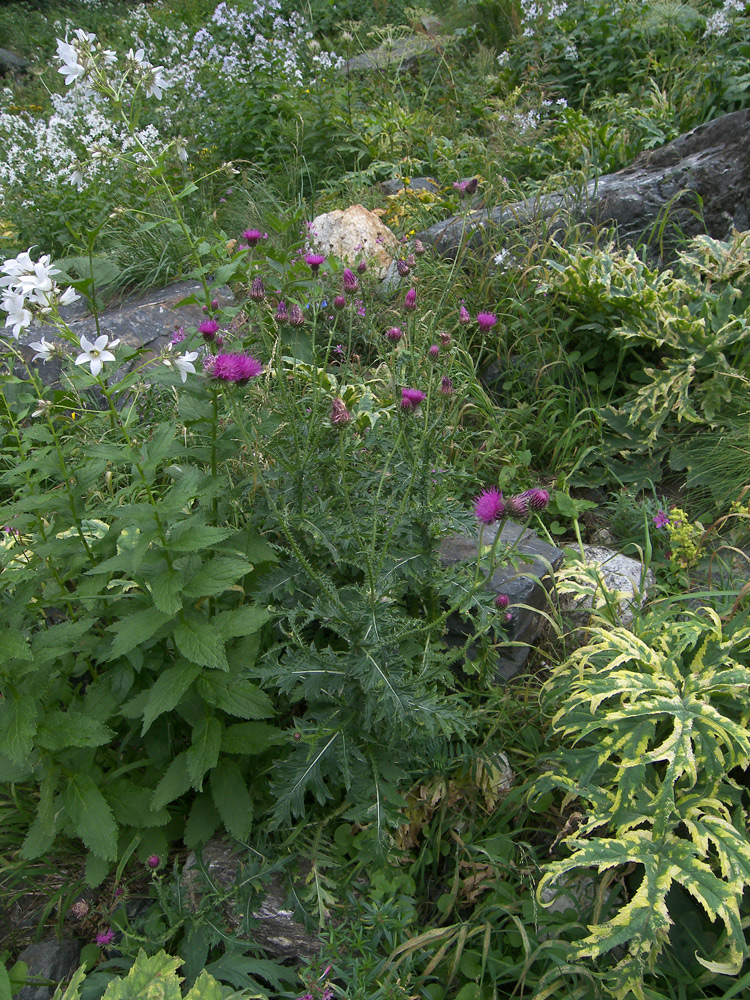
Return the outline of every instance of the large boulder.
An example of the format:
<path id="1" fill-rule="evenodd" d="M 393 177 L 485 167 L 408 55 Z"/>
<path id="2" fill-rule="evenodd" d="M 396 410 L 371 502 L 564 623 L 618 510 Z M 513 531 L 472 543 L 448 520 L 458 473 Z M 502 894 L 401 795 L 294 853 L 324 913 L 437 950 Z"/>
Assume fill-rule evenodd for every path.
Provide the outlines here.
<path id="1" fill-rule="evenodd" d="M 311 240 L 315 246 L 353 265 L 361 258 L 370 261 L 377 267 L 379 278 L 384 279 L 392 262 L 398 254 L 399 241 L 390 229 L 373 213 L 360 204 L 355 204 L 344 210 L 337 210 L 317 216 L 310 225 Z"/>
<path id="2" fill-rule="evenodd" d="M 582 190 L 569 189 L 536 195 L 509 206 L 480 210 L 439 222 L 417 236 L 424 242 L 432 245 L 445 256 L 453 257 L 464 238 L 477 249 L 508 230 L 537 221 L 543 224 L 547 233 L 561 230 L 572 223 L 615 227 L 620 243 L 632 242 L 653 230 L 655 240 L 660 220 L 666 215 L 667 229 L 688 237 L 703 233 L 722 240 L 734 230 L 750 230 L 750 109 L 743 109 L 706 123 L 658 149 L 641 153 L 630 166 L 592 181 Z"/>

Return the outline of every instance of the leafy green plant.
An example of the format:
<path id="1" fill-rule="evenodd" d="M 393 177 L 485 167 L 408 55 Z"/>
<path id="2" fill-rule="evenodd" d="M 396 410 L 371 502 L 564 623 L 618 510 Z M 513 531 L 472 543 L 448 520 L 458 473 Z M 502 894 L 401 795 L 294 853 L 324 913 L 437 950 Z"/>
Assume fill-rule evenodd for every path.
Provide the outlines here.
<path id="1" fill-rule="evenodd" d="M 600 976 L 612 997 L 644 996 L 644 982 L 667 944 L 676 915 L 668 912 L 670 887 L 680 884 L 725 931 L 721 957 L 697 954 L 697 962 L 715 973 L 732 974 L 739 969 L 745 949 L 740 910 L 743 890 L 750 879 L 750 847 L 745 830 L 746 814 L 740 787 L 733 777 L 750 764 L 749 714 L 745 694 L 750 684 L 750 627 L 743 613 L 724 624 L 710 608 L 678 615 L 655 611 L 635 621 L 633 630 L 593 628 L 589 643 L 554 670 L 544 689 L 544 704 L 554 712 L 551 729 L 564 743 L 547 761 L 547 770 L 535 783 L 536 796 L 554 789 L 564 791 L 564 806 L 573 805 L 577 812 L 577 828 L 562 839 L 571 856 L 550 863 L 540 883 L 539 894 L 573 869 L 590 869 L 613 876 L 635 867 L 640 878 L 612 919 L 590 925 L 588 935 L 571 950 L 572 958 L 610 959 L 611 966 Z"/>

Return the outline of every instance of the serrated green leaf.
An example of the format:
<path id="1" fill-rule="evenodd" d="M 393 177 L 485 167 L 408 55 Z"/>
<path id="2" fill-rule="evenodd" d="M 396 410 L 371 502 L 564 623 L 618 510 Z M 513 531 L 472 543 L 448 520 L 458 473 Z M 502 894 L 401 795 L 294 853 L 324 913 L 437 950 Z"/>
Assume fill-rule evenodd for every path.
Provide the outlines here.
<path id="1" fill-rule="evenodd" d="M 151 801 L 151 811 L 158 811 L 188 791 L 191 786 L 191 781 L 187 766 L 187 751 L 182 751 L 170 764 L 155 788 Z"/>
<path id="2" fill-rule="evenodd" d="M 151 789 L 138 786 L 126 778 L 119 778 L 104 787 L 102 792 L 112 808 L 116 821 L 124 826 L 148 827 L 163 826 L 169 821 L 169 811 L 165 808 L 155 811 L 151 807 L 153 793 Z"/>
<path id="3" fill-rule="evenodd" d="M 231 715 L 245 719 L 260 719 L 270 717 L 273 713 L 273 704 L 268 695 L 251 682 L 243 678 L 232 677 L 224 674 L 203 674 L 198 683 L 198 690 L 202 697 L 210 704 L 221 709 Z"/>
<path id="4" fill-rule="evenodd" d="M 9 976 L 4 964 L 4 962 L 0 961 L 0 1000 L 12 1000 L 11 985 Z"/>
<path id="5" fill-rule="evenodd" d="M 73 974 L 63 993 L 61 986 L 58 985 L 51 1000 L 80 1000 L 81 988 L 87 975 L 87 969 L 85 965 L 81 965 Z"/>
<path id="6" fill-rule="evenodd" d="M 175 642 L 181 654 L 193 663 L 203 666 L 228 672 L 229 667 L 224 646 L 224 641 L 218 629 L 206 619 L 196 617 L 185 618 L 178 623 L 173 633 Z"/>
<path id="7" fill-rule="evenodd" d="M 242 558 L 216 555 L 203 564 L 196 574 L 187 583 L 183 589 L 184 596 L 193 599 L 208 596 L 214 596 L 222 593 L 252 570 L 253 565 Z"/>
<path id="8" fill-rule="evenodd" d="M 255 564 L 266 562 L 278 562 L 278 556 L 276 552 L 265 539 L 253 532 L 250 536 L 245 539 L 244 552 L 245 557 L 250 561 Z"/>
<path id="9" fill-rule="evenodd" d="M 48 712 L 39 723 L 36 740 L 39 745 L 51 751 L 58 751 L 68 747 L 94 747 L 109 743 L 116 736 L 113 730 L 82 712 L 71 710 L 66 712 L 58 711 Z"/>
<path id="10" fill-rule="evenodd" d="M 224 995 L 224 991 L 219 982 L 215 979 L 203 968 L 194 985 L 185 996 L 185 1000 L 223 1000 Z"/>
<path id="11" fill-rule="evenodd" d="M 87 884 L 90 888 L 94 888 L 100 885 L 104 880 L 108 874 L 110 869 L 110 862 L 90 851 L 86 856 L 85 867 L 85 879 Z"/>
<path id="12" fill-rule="evenodd" d="M 150 579 L 150 591 L 156 607 L 159 611 L 171 617 L 177 613 L 182 606 L 182 578 L 173 568 L 166 568 Z"/>
<path id="13" fill-rule="evenodd" d="M 34 634 L 31 642 L 32 654 L 35 665 L 40 665 L 54 659 L 67 652 L 75 652 L 79 647 L 79 641 L 91 628 L 94 623 L 94 618 L 82 618 L 75 622 L 67 621 L 51 626 Z"/>
<path id="14" fill-rule="evenodd" d="M 62 792 L 63 802 L 69 818 L 76 832 L 86 846 L 100 858 L 111 861 L 117 858 L 117 826 L 112 811 L 93 779 L 88 774 L 76 773 L 69 778 Z"/>
<path id="15" fill-rule="evenodd" d="M 182 660 L 162 672 L 152 686 L 149 692 L 143 708 L 143 720 L 141 734 L 144 735 L 158 716 L 165 712 L 170 711 L 175 707 L 193 682 L 201 672 L 201 667 L 196 664 Z"/>
<path id="16" fill-rule="evenodd" d="M 190 849 L 194 849 L 200 845 L 208 842 L 221 824 L 221 820 L 210 795 L 205 792 L 196 796 L 190 810 L 183 837 L 185 845 Z"/>
<path id="17" fill-rule="evenodd" d="M 182 962 L 180 957 L 171 957 L 163 951 L 148 958 L 142 949 L 125 978 L 110 981 L 101 1000 L 182 1000 L 180 981 L 175 972 Z"/>
<path id="18" fill-rule="evenodd" d="M 290 740 L 290 735 L 267 723 L 255 721 L 239 723 L 228 726 L 223 730 L 221 747 L 222 753 L 235 754 L 254 754 L 263 752 L 272 746 Z"/>
<path id="19" fill-rule="evenodd" d="M 192 520 L 188 522 L 178 522 L 170 533 L 168 541 L 170 550 L 177 552 L 192 552 L 209 547 L 226 539 L 235 533 L 234 529 L 214 527 Z"/>
<path id="20" fill-rule="evenodd" d="M 137 611 L 108 627 L 108 631 L 114 632 L 115 636 L 110 649 L 104 658 L 108 661 L 115 659 L 127 653 L 147 640 L 159 630 L 166 622 L 170 621 L 173 615 L 156 607 L 152 607 Z"/>
<path id="21" fill-rule="evenodd" d="M 38 709 L 35 699 L 29 695 L 20 695 L 14 691 L 9 691 L 0 703 L 0 752 L 8 757 L 12 763 L 21 764 L 25 762 L 31 752 L 37 727 L 37 717 Z"/>
<path id="22" fill-rule="evenodd" d="M 167 421 L 157 426 L 152 437 L 143 447 L 143 466 L 155 467 L 166 457 L 175 440 L 176 430 L 176 424 L 172 421 Z"/>
<path id="23" fill-rule="evenodd" d="M 211 794 L 221 819 L 229 833 L 237 839 L 244 840 L 249 833 L 252 824 L 253 812 L 253 804 L 242 774 L 235 762 L 228 760 L 221 760 L 211 773 L 210 778 Z"/>
<path id="24" fill-rule="evenodd" d="M 266 609 L 259 606 L 246 604 L 238 608 L 220 613 L 212 620 L 224 639 L 228 640 L 236 637 L 254 634 L 269 620 L 270 614 Z"/>
<path id="25" fill-rule="evenodd" d="M 28 829 L 20 850 L 20 856 L 25 860 L 32 860 L 43 855 L 49 851 L 55 839 L 55 835 L 49 833 L 45 830 L 38 815 Z"/>
<path id="26" fill-rule="evenodd" d="M 222 726 L 218 719 L 212 716 L 203 718 L 192 730 L 192 745 L 187 751 L 187 766 L 192 786 L 198 790 L 202 788 L 203 775 L 216 765 L 220 751 Z"/>
<path id="27" fill-rule="evenodd" d="M 27 661 L 32 660 L 32 654 L 28 640 L 24 634 L 18 631 L 3 627 L 0 631 L 0 663 L 15 659 L 21 659 Z"/>

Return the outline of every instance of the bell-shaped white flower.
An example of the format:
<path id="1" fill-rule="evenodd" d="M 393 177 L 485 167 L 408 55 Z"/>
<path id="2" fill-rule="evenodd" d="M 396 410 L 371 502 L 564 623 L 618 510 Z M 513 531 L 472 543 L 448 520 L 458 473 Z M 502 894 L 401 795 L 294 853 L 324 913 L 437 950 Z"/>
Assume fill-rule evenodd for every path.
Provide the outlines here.
<path id="1" fill-rule="evenodd" d="M 38 352 L 32 357 L 32 361 L 35 361 L 40 358 L 46 363 L 53 355 L 54 351 L 54 345 L 43 337 L 37 342 L 29 343 L 29 347 Z"/>
<path id="2" fill-rule="evenodd" d="M 5 327 L 11 327 L 13 337 L 17 339 L 20 335 L 21 329 L 28 327 L 32 321 L 32 313 L 27 307 L 25 295 L 8 291 L 0 302 L 0 307 L 8 314 L 5 323 Z"/>
<path id="3" fill-rule="evenodd" d="M 103 367 L 104 363 L 116 360 L 115 355 L 106 347 L 115 348 L 119 343 L 119 338 L 108 344 L 108 335 L 100 335 L 93 344 L 83 335 L 80 339 L 80 344 L 82 351 L 75 360 L 75 365 L 89 364 L 92 375 L 98 376 Z"/>

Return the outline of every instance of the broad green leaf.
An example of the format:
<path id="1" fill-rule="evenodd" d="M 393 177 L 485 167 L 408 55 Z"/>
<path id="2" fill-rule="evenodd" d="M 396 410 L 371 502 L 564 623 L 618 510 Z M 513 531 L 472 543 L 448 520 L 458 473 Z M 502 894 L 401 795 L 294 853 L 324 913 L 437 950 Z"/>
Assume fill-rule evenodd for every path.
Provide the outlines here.
<path id="1" fill-rule="evenodd" d="M 21 847 L 20 856 L 26 860 L 32 860 L 47 853 L 53 844 L 55 837 L 54 833 L 50 834 L 44 828 L 38 815 L 29 827 Z"/>
<path id="2" fill-rule="evenodd" d="M 151 789 L 141 787 L 126 778 L 118 778 L 102 789 L 104 795 L 111 807 L 117 822 L 124 826 L 149 827 L 156 826 L 161 827 L 169 821 L 169 812 L 165 808 L 155 811 L 151 807 L 153 793 Z"/>
<path id="3" fill-rule="evenodd" d="M 276 552 L 265 539 L 257 535 L 253 535 L 247 539 L 244 553 L 247 559 L 256 564 L 266 562 L 278 562 L 278 556 Z"/>
<path id="4" fill-rule="evenodd" d="M 166 456 L 175 440 L 176 424 L 172 420 L 157 425 L 152 437 L 143 447 L 143 466 L 156 467 Z"/>
<path id="5" fill-rule="evenodd" d="M 221 819 L 229 833 L 237 839 L 244 840 L 249 833 L 252 824 L 253 812 L 253 805 L 243 777 L 237 765 L 231 760 L 221 760 L 211 773 L 210 778 L 211 794 Z"/>
<path id="6" fill-rule="evenodd" d="M 203 564 L 196 574 L 187 583 L 183 589 L 184 596 L 192 599 L 207 596 L 214 596 L 220 594 L 239 580 L 252 570 L 252 564 L 241 558 L 216 555 Z"/>
<path id="7" fill-rule="evenodd" d="M 81 840 L 92 852 L 101 858 L 111 861 L 117 858 L 117 827 L 111 809 L 93 779 L 88 774 L 76 773 L 69 778 L 63 790 L 62 796 L 67 814 Z"/>
<path id="8" fill-rule="evenodd" d="M 150 638 L 167 622 L 171 620 L 172 614 L 154 607 L 139 610 L 108 627 L 108 631 L 116 633 L 111 647 L 105 659 L 112 660 L 123 655 Z"/>
<path id="9" fill-rule="evenodd" d="M 232 638 L 253 634 L 259 630 L 270 618 L 270 613 L 264 608 L 254 605 L 245 604 L 238 608 L 220 613 L 212 620 L 224 639 L 228 640 Z"/>
<path id="10" fill-rule="evenodd" d="M 97 855 L 90 851 L 86 856 L 85 867 L 85 876 L 86 882 L 89 887 L 94 888 L 101 884 L 109 873 L 110 867 L 110 861 Z"/>
<path id="11" fill-rule="evenodd" d="M 81 989 L 87 974 L 87 968 L 84 963 L 74 972 L 64 992 L 59 984 L 51 1000 L 80 1000 L 81 993 Z"/>
<path id="12" fill-rule="evenodd" d="M 4 628 L 0 630 L 0 664 L 16 658 L 28 661 L 32 659 L 32 653 L 26 636 L 22 633 L 11 629 Z"/>
<path id="13" fill-rule="evenodd" d="M 187 847 L 193 849 L 202 844 L 207 843 L 221 824 L 221 819 L 215 807 L 211 797 L 206 791 L 196 796 L 191 807 L 184 833 L 184 842 Z"/>
<path id="14" fill-rule="evenodd" d="M 179 979 L 176 972 L 182 961 L 180 957 L 171 957 L 163 951 L 148 958 L 142 949 L 128 973 L 124 978 L 110 981 L 101 1000 L 182 1000 Z"/>
<path id="15" fill-rule="evenodd" d="M 198 683 L 198 690 L 202 697 L 210 704 L 221 709 L 231 715 L 245 719 L 258 719 L 270 717 L 273 713 L 273 705 L 268 695 L 255 685 L 246 679 L 232 677 L 225 674 L 203 674 Z"/>
<path id="16" fill-rule="evenodd" d="M 155 605 L 158 610 L 170 617 L 176 614 L 182 606 L 181 592 L 182 588 L 182 578 L 174 569 L 166 568 L 149 580 L 151 593 Z"/>
<path id="17" fill-rule="evenodd" d="M 257 721 L 239 723 L 227 726 L 222 733 L 221 749 L 223 753 L 243 755 L 261 753 L 274 745 L 290 740 L 290 735 L 266 723 Z"/>
<path id="18" fill-rule="evenodd" d="M 0 1000 L 12 1000 L 11 985 L 9 976 L 5 966 L 4 962 L 0 961 Z"/>
<path id="19" fill-rule="evenodd" d="M 188 791 L 191 786 L 191 781 L 187 766 L 187 751 L 182 751 L 171 763 L 157 785 L 151 800 L 151 811 L 158 811 Z"/>
<path id="20" fill-rule="evenodd" d="M 141 734 L 144 735 L 158 716 L 165 712 L 170 711 L 175 707 L 193 682 L 201 672 L 200 666 L 181 659 L 173 666 L 161 672 L 148 693 L 143 710 L 143 721 Z"/>
<path id="21" fill-rule="evenodd" d="M 68 747 L 94 747 L 110 743 L 115 735 L 114 731 L 83 712 L 71 710 L 66 712 L 56 711 L 47 713 L 39 724 L 36 740 L 40 746 L 52 751 L 58 751 Z"/>
<path id="22" fill-rule="evenodd" d="M 34 635 L 31 643 L 34 664 L 38 666 L 50 660 L 55 659 L 67 652 L 75 652 L 79 647 L 79 641 L 91 628 L 94 623 L 94 618 L 84 618 L 74 622 L 68 621 L 55 625 L 50 626 Z"/>
<path id="23" fill-rule="evenodd" d="M 169 547 L 172 551 L 181 552 L 191 552 L 206 548 L 224 540 L 234 534 L 234 529 L 214 527 L 201 523 L 196 520 L 180 522 L 171 530 L 168 541 Z"/>
<path id="24" fill-rule="evenodd" d="M 193 729 L 192 736 L 192 745 L 187 751 L 187 766 L 192 786 L 200 791 L 205 773 L 216 765 L 221 745 L 222 724 L 213 716 L 204 717 Z"/>
<path id="25" fill-rule="evenodd" d="M 0 753 L 5 754 L 13 764 L 21 764 L 25 762 L 31 751 L 37 727 L 37 701 L 30 695 L 20 695 L 13 691 L 9 691 L 0 703 Z"/>
<path id="26" fill-rule="evenodd" d="M 203 968 L 195 983 L 185 996 L 185 1000 L 223 1000 L 224 995 L 224 991 L 219 982 L 215 979 Z"/>
<path id="27" fill-rule="evenodd" d="M 203 666 L 228 672 L 229 667 L 226 657 L 223 638 L 217 628 L 205 618 L 191 617 L 186 617 L 179 622 L 174 631 L 174 640 L 181 654 L 193 663 Z"/>

